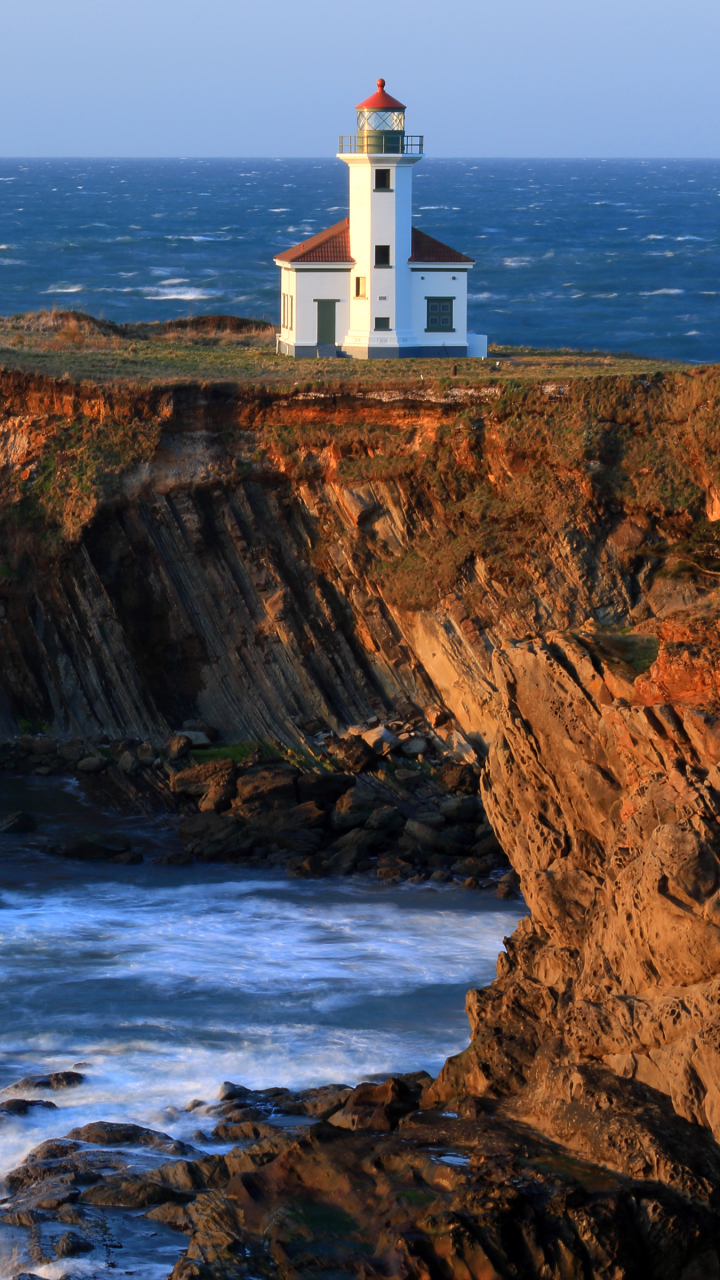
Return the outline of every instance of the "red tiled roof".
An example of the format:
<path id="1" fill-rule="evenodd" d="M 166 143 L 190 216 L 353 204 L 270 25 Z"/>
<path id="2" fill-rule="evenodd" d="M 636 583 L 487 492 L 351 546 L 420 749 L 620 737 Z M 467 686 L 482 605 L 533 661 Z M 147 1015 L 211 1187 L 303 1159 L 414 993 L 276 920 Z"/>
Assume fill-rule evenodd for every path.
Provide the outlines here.
<path id="1" fill-rule="evenodd" d="M 385 92 L 385 80 L 381 78 L 377 80 L 378 91 L 359 104 L 357 104 L 356 110 L 390 110 L 403 111 L 406 109 L 404 105 Z"/>
<path id="2" fill-rule="evenodd" d="M 474 263 L 474 259 L 462 254 L 424 232 L 414 225 L 412 229 L 411 253 L 410 262 L 423 262 Z"/>
<path id="3" fill-rule="evenodd" d="M 319 262 L 332 263 L 336 262 L 349 263 L 354 261 L 350 253 L 349 217 L 301 243 L 275 255 L 275 260 L 288 263 Z"/>

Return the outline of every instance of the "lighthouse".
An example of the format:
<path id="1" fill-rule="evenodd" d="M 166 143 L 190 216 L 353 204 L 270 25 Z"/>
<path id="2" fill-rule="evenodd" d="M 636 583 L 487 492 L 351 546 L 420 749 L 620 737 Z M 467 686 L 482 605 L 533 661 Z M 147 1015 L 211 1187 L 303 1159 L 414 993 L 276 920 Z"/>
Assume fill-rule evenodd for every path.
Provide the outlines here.
<path id="1" fill-rule="evenodd" d="M 343 355 L 356 358 L 380 358 L 487 355 L 487 339 L 467 332 L 467 276 L 474 260 L 412 225 L 412 169 L 423 158 L 423 137 L 405 133 L 405 105 L 386 92 L 384 79 L 377 80 L 377 91 L 357 106 L 357 133 L 339 137 L 338 158 L 349 166 L 349 217 L 307 240 L 277 255 L 274 260 L 281 271 L 281 327 L 277 350 L 296 357 Z"/>

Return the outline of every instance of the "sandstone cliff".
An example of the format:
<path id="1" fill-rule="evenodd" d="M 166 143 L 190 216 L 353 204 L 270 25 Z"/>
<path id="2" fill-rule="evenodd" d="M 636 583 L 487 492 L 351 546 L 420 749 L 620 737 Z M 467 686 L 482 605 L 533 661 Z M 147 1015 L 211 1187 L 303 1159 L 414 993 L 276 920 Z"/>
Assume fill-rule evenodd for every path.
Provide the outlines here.
<path id="1" fill-rule="evenodd" d="M 628 1176 L 666 1184 L 690 1201 L 713 1202 L 720 1121 L 720 713 L 718 705 L 720 467 L 717 449 L 720 377 L 708 370 L 647 380 L 610 379 L 545 386 L 331 394 L 321 388 L 284 395 L 221 387 L 105 392 L 13 374 L 1 375 L 0 494 L 3 508 L 0 629 L 4 733 L 14 733 L 19 717 L 50 723 L 59 731 L 163 732 L 193 714 L 216 725 L 227 738 L 303 743 L 305 722 L 320 717 L 334 728 L 405 703 L 446 705 L 485 761 L 481 786 L 485 809 L 518 874 L 531 913 L 508 942 L 493 986 L 468 997 L 472 1044 L 424 1089 L 424 1107 L 475 1097 L 586 1158 Z"/>

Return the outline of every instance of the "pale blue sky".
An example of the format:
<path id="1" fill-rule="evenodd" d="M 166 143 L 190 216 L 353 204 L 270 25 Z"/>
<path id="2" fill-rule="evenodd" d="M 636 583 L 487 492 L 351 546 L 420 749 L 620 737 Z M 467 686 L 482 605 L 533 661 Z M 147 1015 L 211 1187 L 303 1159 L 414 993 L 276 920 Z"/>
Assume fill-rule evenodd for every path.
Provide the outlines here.
<path id="1" fill-rule="evenodd" d="M 0 0 L 0 156 L 326 156 L 334 154 L 338 133 L 354 131 L 354 104 L 372 92 L 377 76 L 385 76 L 388 91 L 408 104 L 407 131 L 425 134 L 427 154 L 445 156 L 572 157 L 720 157 L 720 6 L 716 0 L 397 0 L 352 3 L 333 0 Z"/>

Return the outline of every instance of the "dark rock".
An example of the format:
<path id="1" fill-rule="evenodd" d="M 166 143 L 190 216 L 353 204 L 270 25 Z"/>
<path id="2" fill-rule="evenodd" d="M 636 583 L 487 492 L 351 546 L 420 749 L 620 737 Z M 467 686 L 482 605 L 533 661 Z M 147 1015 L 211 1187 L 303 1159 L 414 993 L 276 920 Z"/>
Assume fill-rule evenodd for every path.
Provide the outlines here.
<path id="1" fill-rule="evenodd" d="M 36 820 L 33 815 L 22 811 L 19 811 L 8 816 L 0 821 L 0 834 L 24 834 L 36 830 Z"/>
<path id="2" fill-rule="evenodd" d="M 188 756 L 192 747 L 192 740 L 186 735 L 178 734 L 171 737 L 166 743 L 165 750 L 168 760 L 175 761 L 184 758 Z"/>
<path id="3" fill-rule="evenodd" d="M 160 1183 L 141 1176 L 133 1177 L 113 1176 L 107 1178 L 83 1191 L 80 1196 L 81 1203 L 98 1207 L 106 1207 L 136 1209 L 144 1208 L 174 1200 L 183 1203 L 187 1200 L 186 1196 Z"/>
<path id="4" fill-rule="evenodd" d="M 345 793 L 356 785 L 356 779 L 352 774 L 318 772 L 316 773 L 301 773 L 296 781 L 297 796 L 300 803 L 313 802 L 321 808 L 328 808 L 335 804 Z"/>
<path id="5" fill-rule="evenodd" d="M 447 797 L 440 801 L 438 808 L 443 817 L 454 823 L 478 822 L 482 816 L 482 806 L 478 797 L 473 795 L 458 795 Z"/>
<path id="6" fill-rule="evenodd" d="M 329 749 L 331 756 L 343 768 L 354 774 L 360 773 L 376 763 L 376 754 L 361 737 L 353 736 L 347 739 L 334 742 Z"/>
<path id="7" fill-rule="evenodd" d="M 155 865 L 168 866 L 172 866 L 176 865 L 181 866 L 191 865 L 194 861 L 193 854 L 187 850 L 174 850 L 159 856 L 155 861 Z"/>
<path id="8" fill-rule="evenodd" d="M 326 812 L 314 801 L 306 801 L 289 810 L 287 816 L 288 823 L 294 826 L 310 829 L 322 827 L 326 819 Z"/>
<path id="9" fill-rule="evenodd" d="M 70 841 L 59 850 L 61 856 L 72 859 L 86 861 L 114 861 L 122 856 L 131 852 L 129 842 L 124 836 L 82 837 Z"/>
<path id="10" fill-rule="evenodd" d="M 104 1122 L 100 1121 L 90 1123 L 70 1131 L 67 1136 L 71 1140 L 108 1147 L 129 1146 L 143 1146 L 177 1155 L 184 1155 L 192 1152 L 192 1148 L 164 1133 L 130 1123 Z"/>
<path id="11" fill-rule="evenodd" d="M 181 771 L 173 775 L 171 782 L 173 793 L 202 797 L 212 788 L 219 788 L 227 793 L 229 801 L 235 793 L 236 766 L 232 760 L 213 760 Z"/>
<path id="12" fill-rule="evenodd" d="M 75 1071 L 61 1071 L 41 1075 L 24 1077 L 5 1088 L 4 1093 L 11 1089 L 21 1089 L 26 1090 L 36 1088 L 52 1089 L 56 1091 L 79 1086 L 85 1079 L 84 1075 Z"/>
<path id="13" fill-rule="evenodd" d="M 291 765 L 279 764 L 258 766 L 242 775 L 237 780 L 237 802 L 243 806 L 260 805 L 267 810 L 291 808 L 297 804 L 295 781 L 299 771 Z"/>
<path id="14" fill-rule="evenodd" d="M 253 1091 L 241 1085 L 228 1081 L 224 1081 L 220 1086 L 217 1097 L 219 1101 L 226 1101 L 245 1100 L 254 1096 Z"/>
<path id="15" fill-rule="evenodd" d="M 387 834 L 402 830 L 405 824 L 405 820 L 397 808 L 393 805 L 384 805 L 373 810 L 365 825 L 369 831 L 381 831 Z"/>
<path id="16" fill-rule="evenodd" d="M 359 785 L 344 794 L 334 806 L 331 817 L 331 825 L 335 831 L 344 831 L 365 825 L 378 806 L 376 793 Z"/>
<path id="17" fill-rule="evenodd" d="M 34 1108 L 57 1109 L 55 1103 L 45 1100 L 35 1099 L 13 1098 L 0 1103 L 0 1113 L 11 1115 L 26 1115 L 30 1108 Z"/>
<path id="18" fill-rule="evenodd" d="M 465 764 L 447 763 L 438 770 L 437 780 L 443 789 L 453 792 L 470 795 L 476 795 L 478 791 L 479 773 L 473 766 Z"/>
<path id="19" fill-rule="evenodd" d="M 329 1123 L 335 1127 L 353 1131 L 370 1130 L 388 1132 L 396 1128 L 400 1119 L 418 1107 L 417 1094 L 400 1078 L 393 1077 L 381 1084 L 362 1083 L 353 1089 L 343 1107 L 329 1118 Z"/>
<path id="20" fill-rule="evenodd" d="M 209 723 L 203 720 L 189 720 L 182 723 L 182 729 L 193 732 L 204 733 L 210 742 L 215 742 L 219 739 L 220 735 L 217 729 Z"/>
<path id="21" fill-rule="evenodd" d="M 75 1257 L 93 1250 L 94 1246 L 91 1241 L 75 1232 L 69 1231 L 59 1237 L 55 1243 L 55 1254 L 56 1258 L 68 1258 Z"/>

